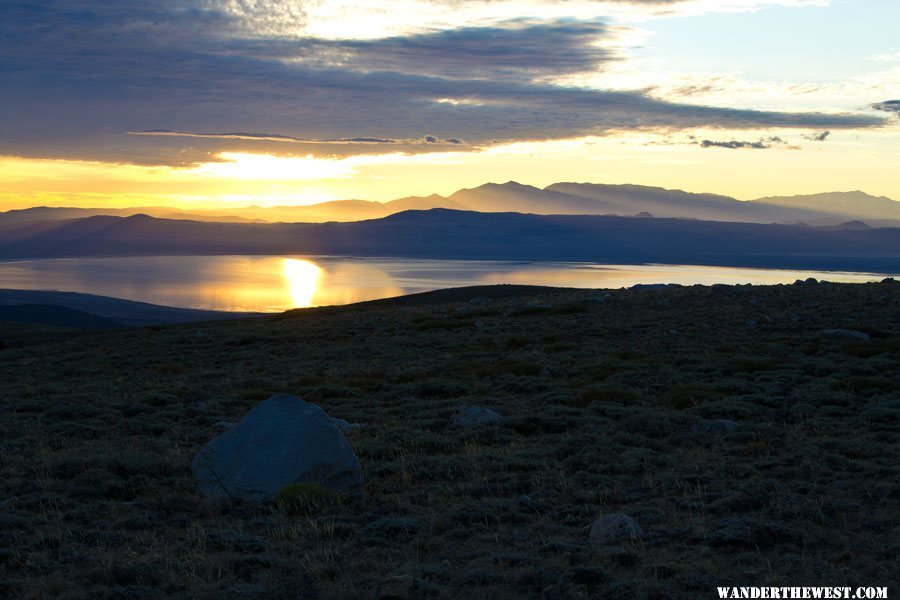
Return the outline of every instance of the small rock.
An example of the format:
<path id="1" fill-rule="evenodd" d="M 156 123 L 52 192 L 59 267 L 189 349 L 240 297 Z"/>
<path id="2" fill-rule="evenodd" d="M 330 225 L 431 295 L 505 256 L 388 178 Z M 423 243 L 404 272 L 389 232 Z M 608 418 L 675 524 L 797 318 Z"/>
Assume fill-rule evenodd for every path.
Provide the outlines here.
<path id="1" fill-rule="evenodd" d="M 526 495 L 518 496 L 514 501 L 514 506 L 522 510 L 532 510 L 536 508 L 536 504 L 532 498 Z"/>
<path id="2" fill-rule="evenodd" d="M 479 406 L 461 406 L 453 416 L 451 420 L 453 424 L 463 427 L 477 427 L 497 423 L 501 421 L 503 417 L 498 413 L 490 409 Z"/>
<path id="3" fill-rule="evenodd" d="M 624 514 L 618 513 L 602 516 L 591 525 L 589 537 L 591 543 L 595 545 L 607 545 L 629 540 L 635 540 L 644 537 L 644 533 L 638 524 L 630 517 Z"/>
<path id="4" fill-rule="evenodd" d="M 477 329 L 481 330 L 484 326 L 484 322 L 480 319 L 476 319 L 474 323 L 474 325 Z"/>
<path id="5" fill-rule="evenodd" d="M 735 422 L 727 419 L 702 419 L 699 423 L 695 424 L 692 430 L 693 433 L 711 434 L 715 435 L 731 433 L 738 429 L 739 425 Z"/>
<path id="6" fill-rule="evenodd" d="M 756 319 L 749 319 L 745 321 L 746 326 L 751 328 L 756 326 L 758 324 L 758 320 Z"/>
<path id="7" fill-rule="evenodd" d="M 264 596 L 266 590 L 262 586 L 255 584 L 243 582 L 237 582 L 225 591 L 225 598 L 259 598 Z"/>
<path id="8" fill-rule="evenodd" d="M 365 427 L 365 423 L 351 423 L 343 419 L 339 418 L 331 418 L 331 422 L 335 424 L 341 431 L 345 431 L 356 430 L 361 429 Z"/>
<path id="9" fill-rule="evenodd" d="M 667 307 L 671 305 L 671 302 L 667 299 L 661 299 L 656 302 L 657 306 L 663 307 Z"/>
<path id="10" fill-rule="evenodd" d="M 230 429 L 238 423 L 233 422 L 223 421 L 219 421 L 214 423 L 212 427 L 218 429 L 226 430 Z"/>
<path id="11" fill-rule="evenodd" d="M 474 306 L 484 306 L 489 304 L 493 301 L 489 298 L 485 297 L 475 297 L 471 299 L 468 302 Z"/>
<path id="12" fill-rule="evenodd" d="M 858 331 L 838 328 L 839 329 L 827 329 L 822 331 L 822 334 L 827 336 L 842 337 L 859 340 L 867 342 L 871 340 L 871 336 L 866 333 Z"/>
<path id="13" fill-rule="evenodd" d="M 416 598 L 416 580 L 410 575 L 394 575 L 382 579 L 379 585 L 379 592 L 377 597 L 381 600 L 404 600 Z"/>
<path id="14" fill-rule="evenodd" d="M 413 537 L 423 529 L 423 525 L 420 520 L 412 517 L 383 517 L 367 525 L 360 531 L 360 535 L 364 538 L 391 539 L 408 539 Z"/>
<path id="15" fill-rule="evenodd" d="M 819 283 L 819 282 L 816 278 L 810 277 L 805 280 L 805 284 L 810 285 L 814 285 Z"/>
<path id="16" fill-rule="evenodd" d="M 199 331 L 195 332 L 194 336 L 198 338 L 204 338 L 209 337 L 208 333 L 204 331 Z"/>

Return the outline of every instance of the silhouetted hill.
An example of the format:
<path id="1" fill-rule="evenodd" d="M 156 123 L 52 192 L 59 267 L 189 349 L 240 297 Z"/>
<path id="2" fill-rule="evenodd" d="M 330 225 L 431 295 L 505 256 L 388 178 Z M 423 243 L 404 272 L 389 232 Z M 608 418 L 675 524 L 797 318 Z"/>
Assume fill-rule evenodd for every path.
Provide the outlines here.
<path id="1" fill-rule="evenodd" d="M 871 227 L 900 227 L 900 203 L 885 197 L 876 197 L 860 192 L 840 192 L 788 197 L 771 197 L 750 201 L 741 201 L 722 195 L 695 193 L 649 186 L 559 182 L 543 189 L 511 181 L 503 184 L 489 183 L 475 188 L 459 190 L 450 196 L 407 197 L 383 203 L 363 200 L 339 200 L 301 206 L 249 207 L 190 211 L 161 207 L 118 209 L 36 208 L 0 213 L 0 234 L 27 224 L 103 215 L 126 217 L 138 214 L 181 220 L 224 222 L 249 222 L 322 223 L 331 221 L 344 222 L 382 218 L 402 211 L 441 208 L 487 212 L 514 212 L 540 214 L 599 215 L 631 216 L 645 213 L 660 217 L 740 222 L 824 225 L 835 225 L 852 220 L 864 221 Z"/>
<path id="2" fill-rule="evenodd" d="M 784 209 L 801 210 L 824 213 L 846 221 L 847 219 L 869 221 L 900 220 L 900 203 L 889 198 L 873 196 L 860 191 L 835 192 L 807 195 L 799 195 L 787 197 L 767 197 L 758 199 L 754 202 Z"/>
<path id="3" fill-rule="evenodd" d="M 427 211 L 406 211 L 381 219 L 347 223 L 301 224 L 263 224 L 211 223 L 157 219 L 142 214 L 126 218 L 99 217 L 63 222 L 56 229 L 44 230 L 0 245 L 0 257 L 103 256 L 203 254 L 318 254 L 436 258 L 591 261 L 614 263 L 655 263 L 900 271 L 900 228 L 871 229 L 774 225 L 656 218 L 485 213 L 435 209 Z"/>
<path id="4" fill-rule="evenodd" d="M 0 289 L 0 321 L 26 322 L 77 328 L 95 328 L 183 323 L 237 318 L 257 315 L 253 313 L 235 313 L 170 307 L 89 294 L 48 290 L 34 290 Z M 19 315 L 21 319 L 3 317 Z"/>
<path id="5" fill-rule="evenodd" d="M 123 324 L 113 320 L 62 306 L 43 304 L 23 304 L 19 305 L 0 305 L 0 322 L 26 323 L 48 325 L 78 329 L 109 329 L 123 326 Z"/>

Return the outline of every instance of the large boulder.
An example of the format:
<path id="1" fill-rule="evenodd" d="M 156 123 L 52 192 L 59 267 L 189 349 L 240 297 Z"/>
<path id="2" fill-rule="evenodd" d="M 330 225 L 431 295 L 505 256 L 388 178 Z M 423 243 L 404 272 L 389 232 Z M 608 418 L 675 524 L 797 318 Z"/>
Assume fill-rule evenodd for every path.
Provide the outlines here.
<path id="1" fill-rule="evenodd" d="M 201 494 L 214 499 L 239 499 L 251 501 L 272 501 L 283 486 L 299 482 L 318 483 L 336 491 L 354 493 L 359 491 L 363 482 L 363 473 L 357 457 L 338 426 L 320 407 L 288 394 L 276 394 L 249 410 L 242 420 L 209 442 L 193 459 L 192 466 Z"/>

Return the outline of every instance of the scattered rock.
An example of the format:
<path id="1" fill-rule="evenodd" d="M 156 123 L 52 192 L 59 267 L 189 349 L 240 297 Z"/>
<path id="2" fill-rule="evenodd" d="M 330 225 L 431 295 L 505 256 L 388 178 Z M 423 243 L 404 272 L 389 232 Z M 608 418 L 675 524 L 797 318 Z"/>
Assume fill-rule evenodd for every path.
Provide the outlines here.
<path id="1" fill-rule="evenodd" d="M 364 423 L 351 423 L 343 419 L 339 418 L 331 418 L 332 423 L 333 423 L 342 431 L 346 431 L 362 429 L 366 426 Z"/>
<path id="2" fill-rule="evenodd" d="M 736 422 L 725 419 L 703 419 L 692 428 L 692 433 L 699 434 L 721 435 L 733 432 L 737 430 L 739 426 Z"/>
<path id="3" fill-rule="evenodd" d="M 379 585 L 379 591 L 377 597 L 381 600 L 404 600 L 416 598 L 416 579 L 410 575 L 394 575 L 382 579 Z"/>
<path id="4" fill-rule="evenodd" d="M 424 527 L 420 520 L 412 517 L 383 517 L 365 526 L 360 532 L 360 536 L 367 542 L 376 541 L 383 541 L 395 539 L 410 539 L 419 533 Z"/>
<path id="5" fill-rule="evenodd" d="M 635 540 L 644 537 L 644 533 L 638 524 L 630 517 L 624 514 L 618 513 L 602 516 L 591 525 L 589 537 L 590 541 L 593 545 L 607 545 L 629 540 Z"/>
<path id="6" fill-rule="evenodd" d="M 858 331 L 838 328 L 839 329 L 827 329 L 822 331 L 822 334 L 828 336 L 849 338 L 868 342 L 871 340 L 871 336 L 866 333 Z"/>
<path id="7" fill-rule="evenodd" d="M 246 554 L 262 552 L 265 548 L 265 544 L 261 538 L 254 536 L 243 534 L 239 532 L 223 530 L 213 530 L 206 534 L 205 542 L 207 549 L 214 551 L 224 551 L 242 553 Z"/>
<path id="8" fill-rule="evenodd" d="M 266 591 L 265 588 L 259 585 L 245 582 L 237 582 L 226 590 L 225 591 L 225 598 L 258 598 L 263 597 Z"/>
<path id="9" fill-rule="evenodd" d="M 471 299 L 470 298 L 469 303 L 474 306 L 484 306 L 489 304 L 493 301 L 487 297 L 475 297 Z"/>
<path id="10" fill-rule="evenodd" d="M 358 459 L 339 428 L 320 407 L 288 394 L 276 394 L 250 410 L 241 421 L 212 440 L 192 460 L 192 469 L 201 494 L 214 499 L 241 499 L 251 501 L 272 501 L 283 486 L 299 482 L 318 483 L 336 491 L 354 493 L 360 490 L 363 480 L 362 470 Z"/>
<path id="11" fill-rule="evenodd" d="M 477 427 L 496 423 L 500 422 L 503 418 L 500 414 L 490 409 L 479 406 L 461 406 L 453 416 L 451 420 L 453 424 L 463 427 Z"/>

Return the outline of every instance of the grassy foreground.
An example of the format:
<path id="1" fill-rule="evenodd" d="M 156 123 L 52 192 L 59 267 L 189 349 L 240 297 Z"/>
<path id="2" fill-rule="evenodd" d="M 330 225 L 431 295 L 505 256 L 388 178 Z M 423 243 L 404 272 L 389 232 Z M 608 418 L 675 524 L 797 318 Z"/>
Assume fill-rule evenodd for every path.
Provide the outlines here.
<path id="1" fill-rule="evenodd" d="M 666 288 L 604 292 L 548 290 L 472 304 L 463 292 L 408 301 L 295 311 L 261 319 L 132 329 L 0 349 L 0 597 L 413 598 L 713 598 L 716 585 L 879 585 L 900 593 L 900 283 L 875 284 Z M 347 434 L 367 474 L 365 497 L 317 506 L 307 514 L 286 513 L 273 506 L 211 506 L 198 499 L 188 464 L 196 451 L 217 433 L 214 422 L 236 419 L 274 392 L 289 392 L 319 404 L 332 416 L 367 425 Z M 607 513 L 628 513 L 647 534 L 642 540 L 592 546 L 587 540 L 591 522 Z M 505 416 L 503 423 L 469 431 L 450 425 L 451 414 L 463 403 L 490 407 Z M 730 419 L 739 424 L 732 433 L 703 428 L 704 419 Z M 869 342 L 821 333 L 833 327 L 867 332 Z"/>

